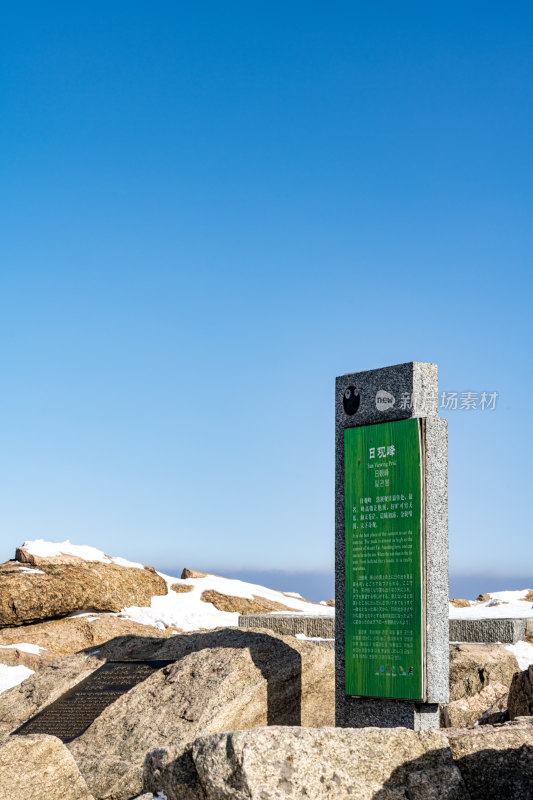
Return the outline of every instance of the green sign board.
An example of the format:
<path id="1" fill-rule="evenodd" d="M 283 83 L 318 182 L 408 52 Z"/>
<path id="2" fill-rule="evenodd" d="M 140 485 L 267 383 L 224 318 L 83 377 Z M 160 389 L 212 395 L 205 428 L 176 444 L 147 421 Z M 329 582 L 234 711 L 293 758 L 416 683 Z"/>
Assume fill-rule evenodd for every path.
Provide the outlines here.
<path id="1" fill-rule="evenodd" d="M 424 658 L 423 485 L 422 419 L 406 420 L 344 429 L 345 487 L 346 584 L 345 589 L 345 689 L 347 695 L 418 700 L 425 700 Z"/>

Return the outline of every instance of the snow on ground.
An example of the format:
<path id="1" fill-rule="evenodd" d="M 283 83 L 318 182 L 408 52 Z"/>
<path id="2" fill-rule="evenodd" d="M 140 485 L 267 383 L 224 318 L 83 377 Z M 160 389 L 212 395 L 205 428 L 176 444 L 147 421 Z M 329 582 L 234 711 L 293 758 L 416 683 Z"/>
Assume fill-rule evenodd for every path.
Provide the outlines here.
<path id="1" fill-rule="evenodd" d="M 20 566 L 19 568 L 20 572 L 24 573 L 25 574 L 46 574 L 41 570 L 24 566 Z"/>
<path id="2" fill-rule="evenodd" d="M 503 591 L 490 594 L 490 600 L 483 602 L 478 602 L 472 601 L 473 605 L 462 608 L 456 608 L 450 604 L 449 609 L 449 615 L 451 619 L 476 619 L 499 618 L 520 618 L 533 617 L 533 602 L 524 599 L 529 590 L 525 589 L 517 591 Z"/>
<path id="3" fill-rule="evenodd" d="M 24 680 L 33 674 L 35 672 L 24 666 L 7 666 L 3 664 L 0 664 L 0 694 L 5 691 L 19 684 Z"/>
<path id="4" fill-rule="evenodd" d="M 526 670 L 531 665 L 533 664 L 533 644 L 524 641 L 520 641 L 515 644 L 507 646 L 506 649 L 512 652 L 516 656 L 520 670 Z"/>
<path id="5" fill-rule="evenodd" d="M 0 645 L 0 649 L 16 649 L 23 652 L 39 655 L 41 650 L 46 648 L 34 644 L 28 643 L 14 643 L 16 644 L 4 645 Z"/>
<path id="6" fill-rule="evenodd" d="M 334 608 L 308 602 L 292 594 L 289 598 L 282 592 L 238 580 L 209 575 L 203 578 L 189 579 L 179 579 L 158 572 L 166 580 L 168 588 L 168 595 L 152 597 L 150 607 L 130 607 L 123 609 L 121 615 L 140 623 L 154 625 L 160 628 L 168 627 L 179 628 L 186 631 L 238 625 L 239 614 L 235 612 L 226 612 L 218 610 L 213 604 L 202 601 L 201 596 L 204 591 L 213 590 L 225 595 L 235 596 L 252 600 L 256 596 L 280 603 L 296 611 L 317 616 L 334 616 Z M 176 593 L 170 587 L 176 584 L 190 586 L 190 591 Z"/>
<path id="7" fill-rule="evenodd" d="M 23 547 L 30 553 L 36 556 L 47 557 L 53 557 L 63 555 L 72 555 L 88 561 L 96 561 L 104 563 L 112 563 L 126 567 L 144 569 L 144 565 L 137 562 L 133 562 L 119 557 L 111 557 L 107 556 L 101 551 L 96 548 L 85 545 L 72 545 L 69 540 L 59 543 L 48 542 L 42 539 L 24 542 Z"/>

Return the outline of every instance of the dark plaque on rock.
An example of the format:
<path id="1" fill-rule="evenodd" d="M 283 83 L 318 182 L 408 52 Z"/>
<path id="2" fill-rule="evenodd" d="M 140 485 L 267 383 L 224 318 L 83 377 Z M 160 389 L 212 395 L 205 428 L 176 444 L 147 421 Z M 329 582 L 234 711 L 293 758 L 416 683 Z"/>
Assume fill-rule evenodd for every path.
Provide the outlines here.
<path id="1" fill-rule="evenodd" d="M 17 734 L 49 734 L 60 738 L 65 744 L 82 735 L 91 724 L 103 711 L 107 706 L 114 702 L 122 695 L 163 667 L 174 662 L 167 660 L 154 660 L 150 661 L 121 661 L 107 662 L 13 732 Z"/>

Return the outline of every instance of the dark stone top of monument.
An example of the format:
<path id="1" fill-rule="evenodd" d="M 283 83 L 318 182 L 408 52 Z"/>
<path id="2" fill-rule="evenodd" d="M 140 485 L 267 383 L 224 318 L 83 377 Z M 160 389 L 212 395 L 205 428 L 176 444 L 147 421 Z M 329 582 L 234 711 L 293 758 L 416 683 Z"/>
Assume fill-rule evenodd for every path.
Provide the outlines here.
<path id="1" fill-rule="evenodd" d="M 408 362 L 403 364 L 338 376 L 336 383 L 336 422 L 339 429 L 417 417 L 438 416 L 438 396 L 437 365 L 423 362 Z"/>
<path id="2" fill-rule="evenodd" d="M 17 729 L 12 733 L 21 735 L 40 734 L 48 734 L 56 736 L 66 743 L 80 736 L 103 711 L 106 707 L 115 701 L 122 695 L 147 678 L 159 669 L 174 662 L 166 660 L 154 660 L 152 661 L 110 661 L 103 665 Z"/>

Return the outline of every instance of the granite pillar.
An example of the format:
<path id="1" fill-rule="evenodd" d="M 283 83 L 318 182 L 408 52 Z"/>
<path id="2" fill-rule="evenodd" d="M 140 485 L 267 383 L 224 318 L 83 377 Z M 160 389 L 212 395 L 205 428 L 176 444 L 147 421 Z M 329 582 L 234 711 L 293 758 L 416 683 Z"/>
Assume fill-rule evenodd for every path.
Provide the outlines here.
<path id="1" fill-rule="evenodd" d="M 335 585 L 336 617 L 335 640 L 336 725 L 340 727 L 390 727 L 401 726 L 416 730 L 439 727 L 439 704 L 448 702 L 449 638 L 448 619 L 447 452 L 447 421 L 438 417 L 438 397 L 437 366 L 429 363 L 410 362 L 390 367 L 349 374 L 337 378 L 335 403 L 336 447 L 335 527 L 336 533 L 335 564 Z M 425 661 L 425 702 L 348 696 L 345 692 L 345 517 L 344 494 L 344 428 L 408 419 L 412 417 L 423 417 L 424 457 L 424 485 L 423 508 L 425 535 L 424 559 Z M 356 398 L 352 393 L 349 401 L 345 401 L 345 392 L 350 386 L 357 389 Z"/>

